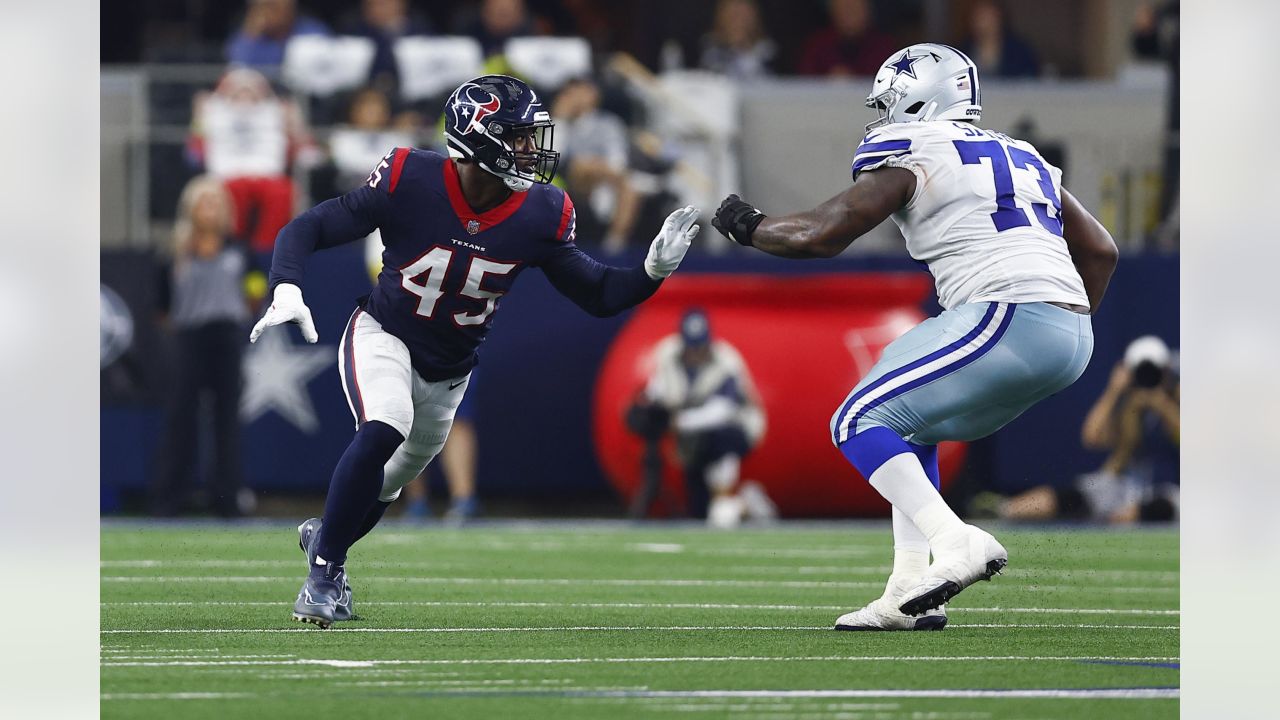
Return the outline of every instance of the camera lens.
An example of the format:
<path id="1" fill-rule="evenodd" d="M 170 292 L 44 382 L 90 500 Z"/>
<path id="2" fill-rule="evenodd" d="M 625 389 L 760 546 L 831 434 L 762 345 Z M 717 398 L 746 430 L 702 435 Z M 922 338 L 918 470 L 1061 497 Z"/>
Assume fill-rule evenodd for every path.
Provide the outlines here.
<path id="1" fill-rule="evenodd" d="M 1143 361 L 1136 366 L 1133 371 L 1133 383 L 1136 387 L 1145 388 L 1153 388 L 1157 386 L 1162 382 L 1164 374 L 1164 369 L 1150 361 Z"/>

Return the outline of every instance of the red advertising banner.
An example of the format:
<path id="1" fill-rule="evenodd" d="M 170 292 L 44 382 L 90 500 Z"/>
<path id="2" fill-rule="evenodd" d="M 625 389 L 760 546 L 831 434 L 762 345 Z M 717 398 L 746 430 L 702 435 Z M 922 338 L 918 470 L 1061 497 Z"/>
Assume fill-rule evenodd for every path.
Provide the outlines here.
<path id="1" fill-rule="evenodd" d="M 632 497 L 640 485 L 643 442 L 625 427 L 624 413 L 649 376 L 652 349 L 661 338 L 677 331 L 681 315 L 692 306 L 706 310 L 714 337 L 731 343 L 742 355 L 756 383 L 767 415 L 768 428 L 761 442 L 742 464 L 742 479 L 760 481 L 785 517 L 886 516 L 890 508 L 833 446 L 828 431 L 829 418 L 847 394 L 873 365 L 886 345 L 926 317 L 919 307 L 930 291 L 930 277 L 921 274 L 869 273 L 863 274 L 781 276 L 740 274 L 679 275 L 669 278 L 656 296 L 639 307 L 612 343 L 596 380 L 592 423 L 596 451 L 607 476 L 623 497 Z M 668 441 L 663 495 L 683 503 L 683 477 Z M 944 488 L 960 466 L 965 450 L 961 442 L 940 445 L 940 468 Z M 654 509 L 657 514 L 680 514 L 681 508 L 660 502 Z"/>

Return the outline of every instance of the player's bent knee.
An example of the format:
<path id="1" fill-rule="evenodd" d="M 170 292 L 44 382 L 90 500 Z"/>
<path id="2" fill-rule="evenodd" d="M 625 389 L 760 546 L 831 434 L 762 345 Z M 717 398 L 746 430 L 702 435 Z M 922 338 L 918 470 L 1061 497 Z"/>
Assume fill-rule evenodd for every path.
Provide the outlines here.
<path id="1" fill-rule="evenodd" d="M 740 469 L 740 458 L 736 455 L 728 454 L 708 466 L 705 472 L 705 479 L 709 488 L 713 491 L 719 493 L 727 492 L 733 489 L 738 482 Z"/>
<path id="2" fill-rule="evenodd" d="M 832 441 L 834 445 L 839 446 L 839 439 L 837 435 L 837 428 L 841 418 L 843 406 L 836 409 L 829 421 L 829 437 Z"/>
<path id="3" fill-rule="evenodd" d="M 438 442 L 423 442 L 414 437 L 404 443 L 384 466 L 383 483 L 379 498 L 383 502 L 392 502 L 398 498 L 403 488 L 420 474 L 440 451 L 444 443 L 444 438 L 440 437 Z"/>
<path id="4" fill-rule="evenodd" d="M 413 409 L 411 404 L 406 403 L 403 408 L 388 404 L 387 406 L 369 410 L 363 424 L 374 422 L 379 422 L 389 426 L 394 429 L 404 438 L 410 437 L 413 417 Z"/>

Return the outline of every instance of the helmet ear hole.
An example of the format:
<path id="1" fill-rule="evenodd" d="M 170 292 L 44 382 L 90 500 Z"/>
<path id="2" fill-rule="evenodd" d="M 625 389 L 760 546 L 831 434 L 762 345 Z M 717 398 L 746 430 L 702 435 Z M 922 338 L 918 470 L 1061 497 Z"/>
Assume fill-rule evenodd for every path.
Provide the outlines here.
<path id="1" fill-rule="evenodd" d="M 908 107 L 905 111 L 907 114 L 914 115 L 920 112 L 920 111 L 924 105 L 924 101 L 917 101 L 917 102 Z"/>

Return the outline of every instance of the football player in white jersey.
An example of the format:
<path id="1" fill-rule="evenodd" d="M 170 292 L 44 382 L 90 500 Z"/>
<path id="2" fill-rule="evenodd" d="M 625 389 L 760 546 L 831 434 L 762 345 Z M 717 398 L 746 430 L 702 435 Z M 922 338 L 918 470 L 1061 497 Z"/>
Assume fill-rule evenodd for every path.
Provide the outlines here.
<path id="1" fill-rule="evenodd" d="M 712 225 L 736 242 L 789 258 L 833 257 L 890 216 L 900 228 L 912 257 L 929 265 L 944 312 L 921 323 L 886 347 L 879 361 L 839 405 L 829 425 L 833 443 L 893 507 L 894 564 L 883 596 L 835 621 L 840 630 L 939 630 L 946 625 L 944 603 L 975 581 L 989 579 L 1007 564 L 1008 552 L 992 535 L 959 519 L 939 494 L 936 446 L 942 440 L 972 440 L 991 434 L 1040 400 L 1069 386 L 1084 372 L 1093 348 L 1090 314 L 1097 311 L 1119 255 L 1109 232 L 1061 186 L 1061 171 L 1047 163 L 1031 144 L 979 127 L 981 103 L 977 68 L 962 52 L 941 44 L 916 44 L 893 54 L 879 69 L 866 104 L 879 113 L 854 155 L 850 188 L 810 211 L 770 217 L 733 194 L 722 203 Z"/>

